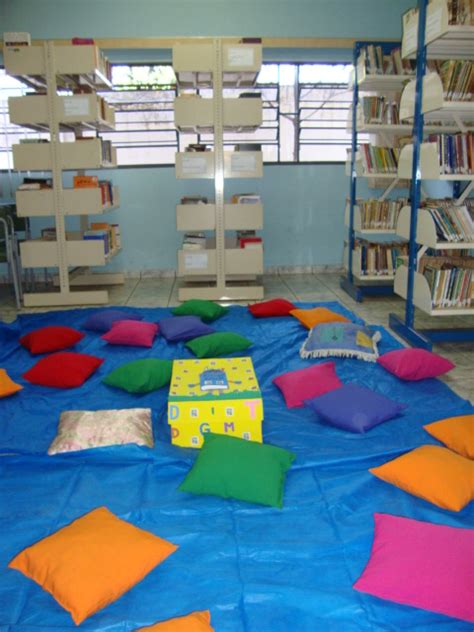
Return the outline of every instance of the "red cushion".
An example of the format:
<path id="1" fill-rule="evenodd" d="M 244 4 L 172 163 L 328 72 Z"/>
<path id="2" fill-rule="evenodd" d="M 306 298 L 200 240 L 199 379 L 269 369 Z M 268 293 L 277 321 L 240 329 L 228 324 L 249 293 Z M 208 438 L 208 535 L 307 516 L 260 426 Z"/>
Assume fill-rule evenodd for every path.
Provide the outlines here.
<path id="1" fill-rule="evenodd" d="M 292 310 L 296 309 L 295 305 L 284 299 L 279 298 L 251 305 L 248 308 L 252 315 L 257 318 L 288 316 Z"/>
<path id="2" fill-rule="evenodd" d="M 343 386 L 336 373 L 335 368 L 335 362 L 331 361 L 305 368 L 285 373 L 273 379 L 273 383 L 281 390 L 288 408 L 301 407 L 304 405 L 304 400 L 311 399 Z"/>
<path id="3" fill-rule="evenodd" d="M 41 359 L 30 369 L 22 375 L 26 380 L 34 384 L 62 388 L 70 388 L 82 385 L 99 366 L 103 363 L 103 359 L 88 355 L 70 352 L 61 352 L 52 354 Z"/>
<path id="4" fill-rule="evenodd" d="M 31 332 L 21 337 L 19 343 L 27 349 L 33 354 L 39 354 L 62 350 L 74 345 L 84 338 L 84 334 L 72 328 L 65 326 L 46 326 Z"/>

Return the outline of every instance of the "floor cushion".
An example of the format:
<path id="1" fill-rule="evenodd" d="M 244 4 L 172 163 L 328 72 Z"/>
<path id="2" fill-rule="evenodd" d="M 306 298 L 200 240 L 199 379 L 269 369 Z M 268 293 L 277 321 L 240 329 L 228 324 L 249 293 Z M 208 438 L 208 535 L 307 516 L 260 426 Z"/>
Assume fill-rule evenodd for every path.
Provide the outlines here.
<path id="1" fill-rule="evenodd" d="M 211 619 L 209 610 L 204 611 L 196 611 L 184 616 L 178 617 L 157 623 L 153 625 L 141 628 L 135 632 L 214 632 L 214 628 L 210 624 Z"/>
<path id="2" fill-rule="evenodd" d="M 158 331 L 158 325 L 154 323 L 131 320 L 122 320 L 113 323 L 109 331 L 100 337 L 105 341 L 113 345 L 137 346 L 144 347 L 152 347 L 154 339 Z"/>
<path id="3" fill-rule="evenodd" d="M 241 335 L 230 332 L 216 332 L 204 336 L 200 336 L 189 341 L 184 345 L 199 358 L 207 358 L 216 357 L 246 350 L 253 343 Z"/>
<path id="4" fill-rule="evenodd" d="M 266 301 L 249 305 L 248 310 L 252 315 L 253 317 L 257 318 L 280 317 L 289 316 L 292 310 L 296 309 L 295 305 L 286 299 L 278 298 Z"/>
<path id="5" fill-rule="evenodd" d="M 72 328 L 65 326 L 46 326 L 33 331 L 21 337 L 19 341 L 21 345 L 27 349 L 33 355 L 59 351 L 70 347 L 78 343 L 84 338 L 84 334 Z"/>
<path id="6" fill-rule="evenodd" d="M 85 329 L 105 333 L 110 329 L 113 323 L 122 320 L 142 320 L 143 316 L 137 312 L 125 310 L 111 309 L 104 309 L 94 313 L 81 325 Z"/>
<path id="7" fill-rule="evenodd" d="M 23 386 L 16 383 L 11 379 L 5 369 L 0 369 L 0 399 L 14 394 L 23 389 Z"/>
<path id="8" fill-rule="evenodd" d="M 474 414 L 470 414 L 443 419 L 424 426 L 424 429 L 431 435 L 451 449 L 463 456 L 474 460 Z"/>
<path id="9" fill-rule="evenodd" d="M 372 549 L 369 560 L 363 572 L 354 585 L 355 589 L 382 599 L 439 613 L 474 623 L 474 607 L 473 590 L 474 574 L 472 560 L 474 548 L 474 530 L 434 524 L 392 515 L 375 513 L 375 528 Z M 432 624 L 435 629 L 438 625 L 433 620 Z"/>
<path id="10" fill-rule="evenodd" d="M 199 299 L 191 299 L 172 309 L 172 314 L 177 316 L 186 315 L 193 315 L 201 318 L 205 322 L 211 322 L 219 318 L 228 312 L 228 308 L 222 306 L 212 301 Z"/>
<path id="11" fill-rule="evenodd" d="M 51 455 L 67 452 L 116 445 L 123 445 L 132 443 L 153 448 L 152 416 L 150 408 L 130 408 L 124 409 L 86 411 L 77 410 L 71 411 L 63 411 L 60 416 L 57 434 L 47 451 Z"/>
<path id="12" fill-rule="evenodd" d="M 37 583 L 54 597 L 59 604 L 70 613 L 76 625 L 117 599 L 145 577 L 149 572 L 177 549 L 176 545 L 117 517 L 105 507 L 99 507 L 21 551 L 9 564 L 10 568 L 18 570 Z"/>
<path id="13" fill-rule="evenodd" d="M 180 491 L 201 495 L 215 495 L 224 498 L 231 498 L 281 508 L 283 504 L 283 491 L 286 473 L 295 457 L 293 453 L 276 446 L 258 443 L 230 436 L 205 432 L 203 445 L 192 468 L 180 486 Z"/>
<path id="14" fill-rule="evenodd" d="M 412 381 L 436 377 L 452 370 L 455 366 L 452 362 L 438 354 L 423 349 L 415 348 L 406 348 L 388 352 L 379 357 L 377 361 L 381 366 L 394 375 L 403 380 Z"/>
<path id="15" fill-rule="evenodd" d="M 313 398 L 323 394 L 343 385 L 337 375 L 335 369 L 335 362 L 325 362 L 325 363 L 314 365 L 303 369 L 287 372 L 278 376 L 273 379 L 273 382 L 282 392 L 287 408 L 304 407 L 304 400 Z"/>
<path id="16" fill-rule="evenodd" d="M 212 333 L 214 333 L 214 329 L 202 322 L 202 320 L 195 316 L 174 316 L 168 318 L 162 319 L 159 323 L 161 333 L 168 342 L 186 341 L 197 337 Z"/>
<path id="17" fill-rule="evenodd" d="M 403 490 L 445 509 L 453 511 L 461 511 L 474 497 L 474 462 L 459 455 L 444 447 L 431 445 L 423 445 L 405 454 L 382 465 L 369 470 L 374 476 Z"/>
<path id="18" fill-rule="evenodd" d="M 327 423 L 343 430 L 358 433 L 363 433 L 380 424 L 397 416 L 405 409 L 404 405 L 390 399 L 366 387 L 351 383 L 341 386 L 313 399 L 305 400 L 305 404 Z"/>
<path id="19" fill-rule="evenodd" d="M 324 323 L 343 322 L 350 322 L 349 319 L 338 313 L 324 307 L 317 307 L 309 309 L 294 309 L 289 313 L 308 329 L 311 329 L 316 326 Z"/>
<path id="20" fill-rule="evenodd" d="M 300 355 L 303 359 L 333 357 L 354 358 L 375 363 L 378 356 L 377 342 L 381 339 L 380 332 L 375 331 L 368 327 L 351 323 L 335 322 L 321 324 L 311 329 L 306 340 L 300 350 Z"/>
<path id="21" fill-rule="evenodd" d="M 81 386 L 95 371 L 104 361 L 103 359 L 90 355 L 71 352 L 57 352 L 41 359 L 23 375 L 24 379 L 33 384 L 52 387 L 63 388 L 71 388 Z"/>
<path id="22" fill-rule="evenodd" d="M 148 358 L 134 361 L 125 364 L 119 367 L 110 373 L 102 380 L 104 384 L 125 390 L 130 393 L 147 393 L 158 389 L 168 384 L 171 379 L 173 360 L 163 359 Z"/>

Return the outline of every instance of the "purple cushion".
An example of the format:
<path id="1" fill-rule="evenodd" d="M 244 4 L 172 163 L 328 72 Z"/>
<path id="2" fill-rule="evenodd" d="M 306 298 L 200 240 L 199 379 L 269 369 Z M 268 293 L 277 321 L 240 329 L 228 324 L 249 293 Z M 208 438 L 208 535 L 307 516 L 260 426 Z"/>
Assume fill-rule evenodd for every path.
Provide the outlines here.
<path id="1" fill-rule="evenodd" d="M 451 361 L 435 353 L 423 349 L 415 348 L 406 348 L 385 353 L 377 359 L 377 362 L 388 371 L 403 380 L 412 381 L 417 381 L 423 379 L 436 377 L 452 370 L 455 366 Z"/>
<path id="2" fill-rule="evenodd" d="M 474 623 L 474 601 L 472 593 L 474 578 L 472 559 L 474 548 L 474 530 L 433 524 L 402 517 L 376 513 L 374 538 L 370 558 L 362 574 L 354 585 L 355 589 L 383 599 L 439 613 Z"/>
<path id="3" fill-rule="evenodd" d="M 161 333 L 168 342 L 186 341 L 207 334 L 214 333 L 215 330 L 202 322 L 201 318 L 194 316 L 175 316 L 161 320 L 159 323 Z"/>
<path id="4" fill-rule="evenodd" d="M 143 319 L 143 316 L 136 312 L 123 310 L 109 309 L 101 310 L 91 315 L 81 326 L 85 329 L 100 332 L 105 332 L 109 331 L 113 323 L 122 320 L 135 320 L 139 321 Z"/>
<path id="5" fill-rule="evenodd" d="M 152 347 L 154 339 L 158 331 L 158 325 L 153 323 L 130 320 L 122 320 L 114 323 L 109 331 L 104 335 L 100 337 L 110 344 L 119 345 L 133 346 Z"/>
<path id="6" fill-rule="evenodd" d="M 315 412 L 325 421 L 341 429 L 357 433 L 363 433 L 375 426 L 398 415 L 406 406 L 398 403 L 365 387 L 354 384 L 346 384 L 327 393 L 309 400 L 305 400 L 305 404 Z"/>

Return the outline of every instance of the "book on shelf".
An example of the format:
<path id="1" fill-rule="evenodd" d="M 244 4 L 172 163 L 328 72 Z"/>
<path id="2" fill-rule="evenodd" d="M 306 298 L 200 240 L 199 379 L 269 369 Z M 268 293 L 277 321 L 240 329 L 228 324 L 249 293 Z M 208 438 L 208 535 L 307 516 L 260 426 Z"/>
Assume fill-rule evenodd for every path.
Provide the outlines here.
<path id="1" fill-rule="evenodd" d="M 52 178 L 43 178 L 25 177 L 23 179 L 23 183 L 19 185 L 18 190 L 31 190 L 52 189 Z"/>
<path id="2" fill-rule="evenodd" d="M 401 49 L 398 47 L 394 48 L 389 54 L 384 54 L 381 46 L 368 44 L 364 50 L 364 61 L 367 74 L 390 75 L 412 75 L 415 71 L 415 65 L 412 60 L 402 59 L 401 54 Z"/>
<path id="3" fill-rule="evenodd" d="M 364 122 L 368 124 L 377 124 L 396 125 L 400 124 L 399 111 L 399 105 L 397 101 L 391 98 L 385 97 L 362 97 L 362 110 Z"/>
<path id="4" fill-rule="evenodd" d="M 200 196 L 196 195 L 197 196 L 185 196 L 181 198 L 181 205 L 207 204 L 208 202 L 208 198 L 204 196 Z"/>
<path id="5" fill-rule="evenodd" d="M 261 196 L 257 194 L 249 193 L 243 194 L 236 194 L 231 197 L 231 203 L 236 204 L 255 204 L 261 202 Z"/>
<path id="6" fill-rule="evenodd" d="M 56 239 L 56 228 L 54 227 L 49 227 L 41 229 L 41 239 L 45 241 L 55 241 Z"/>
<path id="7" fill-rule="evenodd" d="M 473 0 L 448 0 L 448 21 L 450 25 L 474 25 L 474 4 Z"/>
<path id="8" fill-rule="evenodd" d="M 14 48 L 24 46 L 31 46 L 31 37 L 30 33 L 26 32 L 3 32 L 3 45 L 6 47 L 10 47 Z"/>
<path id="9" fill-rule="evenodd" d="M 474 92 L 474 62 L 469 60 L 445 60 L 436 64 L 436 70 L 440 77 L 443 88 L 443 95 L 445 100 L 452 101 L 472 101 Z"/>
<path id="10" fill-rule="evenodd" d="M 73 177 L 73 188 L 98 188 L 99 184 L 98 176 L 77 175 Z"/>
<path id="11" fill-rule="evenodd" d="M 104 244 L 104 253 L 107 255 L 112 248 L 110 241 L 110 234 L 109 230 L 99 229 L 90 229 L 83 232 L 83 240 L 102 240 Z"/>
<path id="12" fill-rule="evenodd" d="M 473 285 L 474 257 L 439 257 L 423 256 L 420 260 L 419 272 L 426 278 L 430 289 L 432 300 L 432 308 L 437 308 L 470 307 L 472 302 L 474 289 Z"/>
<path id="13" fill-rule="evenodd" d="M 73 37 L 71 40 L 72 45 L 94 45 L 95 43 L 94 39 L 92 38 Z"/>
<path id="14" fill-rule="evenodd" d="M 93 222 L 90 226 L 90 230 L 95 231 L 106 231 L 108 234 L 108 243 L 111 250 L 116 250 L 118 247 L 116 235 L 116 231 L 114 228 L 114 226 L 106 222 Z"/>
<path id="15" fill-rule="evenodd" d="M 396 174 L 400 151 L 399 147 L 379 147 L 368 144 L 360 144 L 360 154 L 362 161 L 363 169 L 366 174 Z"/>
<path id="16" fill-rule="evenodd" d="M 428 138 L 428 142 L 436 143 L 437 148 L 441 174 L 450 175 L 465 175 L 474 174 L 474 132 L 465 132 L 467 133 L 445 134 L 431 134 Z"/>
<path id="17" fill-rule="evenodd" d="M 185 250 L 198 250 L 206 248 L 206 237 L 204 233 L 185 233 L 183 240 L 182 248 Z"/>
<path id="18" fill-rule="evenodd" d="M 19 144 L 40 144 L 49 143 L 49 139 L 33 138 L 23 138 L 19 139 Z"/>
<path id="19" fill-rule="evenodd" d="M 407 203 L 406 198 L 395 200 L 387 200 L 381 201 L 377 199 L 359 200 L 357 204 L 360 210 L 361 226 L 361 230 L 374 230 L 378 229 L 395 230 L 399 214 L 402 207 Z"/>
<path id="20" fill-rule="evenodd" d="M 440 241 L 444 241 L 456 243 L 469 242 L 474 242 L 474 206 L 462 205 L 454 205 L 450 200 L 427 200 L 424 205 L 432 217 L 435 224 L 437 236 Z"/>
<path id="21" fill-rule="evenodd" d="M 400 242 L 393 242 L 380 244 L 376 244 L 363 240 L 356 240 L 355 245 L 355 254 L 359 257 L 361 276 L 393 276 L 397 266 L 397 258 L 408 255 L 408 246 Z"/>

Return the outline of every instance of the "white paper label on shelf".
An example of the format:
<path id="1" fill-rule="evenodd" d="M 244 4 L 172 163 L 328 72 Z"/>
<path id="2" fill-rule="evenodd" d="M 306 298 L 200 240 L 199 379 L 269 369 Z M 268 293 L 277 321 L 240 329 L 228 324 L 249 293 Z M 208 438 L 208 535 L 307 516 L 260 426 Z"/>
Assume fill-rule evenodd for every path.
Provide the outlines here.
<path id="1" fill-rule="evenodd" d="M 408 54 L 416 50 L 417 46 L 417 34 L 418 20 L 414 21 L 414 20 L 409 22 L 409 25 L 405 26 L 403 33 L 403 47 L 402 54 Z"/>
<path id="2" fill-rule="evenodd" d="M 229 67 L 252 67 L 254 64 L 254 51 L 253 47 L 249 46 L 242 46 L 238 47 L 229 47 L 227 50 L 227 59 Z"/>
<path id="3" fill-rule="evenodd" d="M 65 116 L 74 116 L 89 115 L 89 98 L 86 96 L 75 96 L 73 97 L 64 97 L 64 112 Z"/>
<path id="4" fill-rule="evenodd" d="M 207 162 L 206 157 L 194 154 L 189 154 L 182 157 L 182 171 L 183 175 L 207 175 Z"/>
<path id="5" fill-rule="evenodd" d="M 254 154 L 245 152 L 236 152 L 231 155 L 231 172 L 234 173 L 252 172 L 256 171 L 256 157 Z"/>
<path id="6" fill-rule="evenodd" d="M 427 13 L 426 24 L 425 39 L 427 43 L 431 41 L 439 35 L 441 31 L 442 19 L 442 9 L 441 7 L 433 11 L 428 11 Z"/>
<path id="7" fill-rule="evenodd" d="M 194 269 L 194 270 L 198 269 L 202 270 L 208 267 L 208 253 L 186 253 L 184 256 L 185 269 L 189 270 Z"/>

